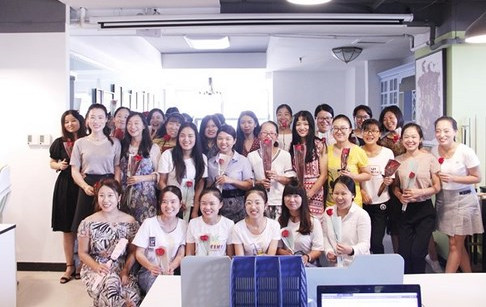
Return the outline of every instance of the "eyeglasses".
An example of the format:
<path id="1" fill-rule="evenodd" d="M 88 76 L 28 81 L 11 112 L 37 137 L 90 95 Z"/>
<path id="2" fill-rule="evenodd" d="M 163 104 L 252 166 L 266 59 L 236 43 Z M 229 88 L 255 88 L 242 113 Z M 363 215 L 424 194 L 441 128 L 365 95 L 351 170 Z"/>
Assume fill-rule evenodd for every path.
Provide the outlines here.
<path id="1" fill-rule="evenodd" d="M 365 116 L 355 116 L 356 119 L 365 120 L 371 118 L 367 115 L 363 115 Z"/>
<path id="2" fill-rule="evenodd" d="M 335 132 L 345 132 L 349 129 L 351 128 L 348 127 L 332 127 L 332 131 Z"/>
<path id="3" fill-rule="evenodd" d="M 261 131 L 260 134 L 264 137 L 272 136 L 272 137 L 277 135 L 277 133 L 273 132 L 269 132 Z"/>
<path id="4" fill-rule="evenodd" d="M 332 120 L 334 118 L 330 117 L 317 117 L 317 121 L 322 121 L 320 122 L 325 121 L 327 121 L 328 122 Z"/>
<path id="5" fill-rule="evenodd" d="M 376 134 L 380 133 L 380 130 L 364 130 L 363 132 L 366 134 Z"/>

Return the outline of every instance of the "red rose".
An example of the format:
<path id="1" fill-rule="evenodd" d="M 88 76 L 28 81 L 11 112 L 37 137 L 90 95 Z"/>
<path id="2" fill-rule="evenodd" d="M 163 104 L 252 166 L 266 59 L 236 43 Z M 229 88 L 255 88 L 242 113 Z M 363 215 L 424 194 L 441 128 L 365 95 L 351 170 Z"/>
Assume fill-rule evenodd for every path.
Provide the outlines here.
<path id="1" fill-rule="evenodd" d="M 69 139 L 66 143 L 68 147 L 73 147 L 74 142 L 73 142 L 70 140 Z"/>
<path id="2" fill-rule="evenodd" d="M 281 234 L 283 235 L 281 236 L 285 238 L 289 237 L 289 232 L 286 228 L 285 230 L 283 230 Z"/>
<path id="3" fill-rule="evenodd" d="M 398 142 L 400 138 L 398 134 L 395 134 L 393 137 L 393 142 L 396 143 Z"/>
<path id="4" fill-rule="evenodd" d="M 200 238 L 201 241 L 205 242 L 209 240 L 209 236 L 205 234 L 206 235 L 201 235 Z"/>
<path id="5" fill-rule="evenodd" d="M 410 172 L 409 174 L 409 178 L 411 179 L 415 178 L 415 173 L 414 172 Z"/>
<path id="6" fill-rule="evenodd" d="M 163 136 L 163 140 L 167 142 L 168 140 L 169 142 L 171 138 L 170 135 L 166 134 Z"/>
<path id="7" fill-rule="evenodd" d="M 225 161 L 224 162 L 224 158 L 223 160 L 222 158 L 218 160 L 218 163 L 221 165 L 223 165 Z"/>
<path id="8" fill-rule="evenodd" d="M 163 256 L 165 254 L 165 250 L 162 248 L 160 247 L 155 250 L 157 256 Z"/>
<path id="9" fill-rule="evenodd" d="M 298 151 L 302 151 L 303 149 L 303 148 L 302 144 L 297 144 L 295 147 L 296 150 Z"/>
<path id="10" fill-rule="evenodd" d="M 135 161 L 138 162 L 142 160 L 142 156 L 139 154 L 138 154 L 134 156 Z"/>
<path id="11" fill-rule="evenodd" d="M 332 208 L 328 208 L 326 211 L 326 212 L 328 216 L 332 216 L 333 213 L 333 209 Z"/>
<path id="12" fill-rule="evenodd" d="M 439 164 L 443 164 L 444 160 L 444 157 L 439 157 L 438 160 Z"/>
<path id="13" fill-rule="evenodd" d="M 121 140 L 124 138 L 124 131 L 122 129 L 118 128 L 116 128 L 114 132 L 113 136 L 118 139 Z"/>
<path id="14" fill-rule="evenodd" d="M 187 181 L 186 183 L 186 187 L 190 188 L 191 187 L 193 186 L 193 182 L 191 181 Z"/>

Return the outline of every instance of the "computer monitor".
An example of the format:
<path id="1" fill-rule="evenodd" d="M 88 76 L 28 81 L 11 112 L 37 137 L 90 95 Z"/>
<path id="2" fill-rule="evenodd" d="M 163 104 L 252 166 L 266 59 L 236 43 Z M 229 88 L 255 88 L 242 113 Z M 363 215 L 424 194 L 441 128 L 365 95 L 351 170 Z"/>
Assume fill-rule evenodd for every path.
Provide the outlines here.
<path id="1" fill-rule="evenodd" d="M 391 306 L 396 307 L 421 307 L 421 294 L 419 285 L 397 285 L 345 285 L 331 286 L 329 285 L 317 287 L 317 307 L 387 307 Z"/>

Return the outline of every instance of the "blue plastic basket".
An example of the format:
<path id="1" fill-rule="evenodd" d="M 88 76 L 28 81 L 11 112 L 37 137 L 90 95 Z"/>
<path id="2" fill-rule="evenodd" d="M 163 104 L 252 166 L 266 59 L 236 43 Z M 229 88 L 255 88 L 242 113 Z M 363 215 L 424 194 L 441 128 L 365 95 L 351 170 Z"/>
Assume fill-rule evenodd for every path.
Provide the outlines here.
<path id="1" fill-rule="evenodd" d="M 274 307 L 288 306 L 289 307 L 302 307 L 307 306 L 307 292 L 305 270 L 300 256 L 270 256 L 248 257 L 234 257 L 232 262 L 231 273 L 231 306 L 244 307 L 253 307 L 257 306 Z"/>

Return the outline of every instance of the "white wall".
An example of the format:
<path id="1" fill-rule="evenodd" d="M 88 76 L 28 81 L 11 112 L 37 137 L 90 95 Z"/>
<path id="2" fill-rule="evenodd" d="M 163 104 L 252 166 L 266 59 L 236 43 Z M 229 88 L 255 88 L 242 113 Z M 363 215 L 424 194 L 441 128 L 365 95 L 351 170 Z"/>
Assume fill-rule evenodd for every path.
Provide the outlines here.
<path id="1" fill-rule="evenodd" d="M 60 115 L 68 108 L 69 86 L 68 59 L 66 35 L 62 33 L 34 34 L 0 34 L 0 95 L 1 107 L 0 118 L 2 138 L 2 144 L 0 152 L 0 164 L 5 163 L 11 166 L 12 194 L 4 213 L 4 223 L 17 223 L 16 238 L 17 262 L 64 262 L 60 233 L 53 233 L 50 227 L 52 194 L 56 173 L 49 168 L 49 155 L 48 148 L 35 148 L 27 146 L 27 135 L 33 133 L 51 134 L 54 138 L 60 135 Z"/>
<path id="2" fill-rule="evenodd" d="M 455 118 L 459 126 L 459 130 L 463 126 L 469 126 L 468 128 L 471 133 L 471 143 L 467 137 L 468 143 L 476 152 L 481 162 L 482 181 L 481 186 L 486 185 L 486 102 L 484 91 L 486 83 L 486 46 L 483 44 L 479 45 L 466 44 L 462 45 L 456 45 L 447 49 L 447 55 L 448 59 L 447 72 L 448 77 L 447 86 L 447 114 Z"/>
<path id="3" fill-rule="evenodd" d="M 301 110 L 307 110 L 313 114 L 317 105 L 326 103 L 332 106 L 336 114 L 340 113 L 345 111 L 345 89 L 343 85 L 345 82 L 345 72 L 273 72 L 273 88 L 274 114 L 277 106 L 284 103 L 290 105 L 295 113 Z"/>

